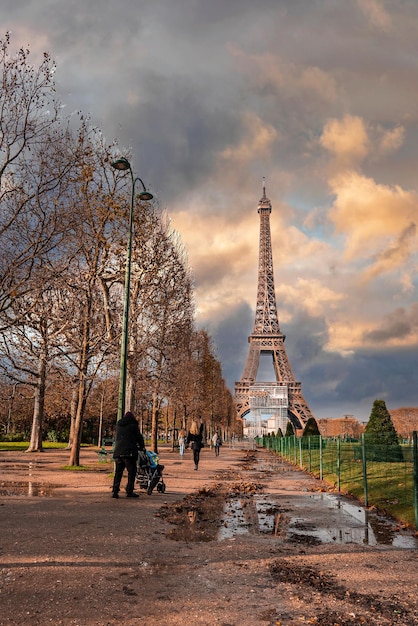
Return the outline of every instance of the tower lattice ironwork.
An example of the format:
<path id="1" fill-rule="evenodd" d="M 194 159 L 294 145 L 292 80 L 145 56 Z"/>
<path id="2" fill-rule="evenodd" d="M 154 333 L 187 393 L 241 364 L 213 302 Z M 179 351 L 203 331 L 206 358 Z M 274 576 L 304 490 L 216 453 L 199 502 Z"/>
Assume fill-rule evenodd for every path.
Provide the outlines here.
<path id="1" fill-rule="evenodd" d="M 257 299 L 253 332 L 248 339 L 250 345 L 248 354 L 241 380 L 235 383 L 235 400 L 237 408 L 238 417 L 242 418 L 250 411 L 249 403 L 250 389 L 256 382 L 261 354 L 271 354 L 276 382 L 287 386 L 288 394 L 288 417 L 295 428 L 302 428 L 308 419 L 313 415 L 302 394 L 301 383 L 296 381 L 284 346 L 285 336 L 280 330 L 275 293 L 271 239 L 270 216 L 272 209 L 271 201 L 266 196 L 265 182 L 263 179 L 263 195 L 258 204 L 258 212 L 260 216 L 260 231 Z"/>

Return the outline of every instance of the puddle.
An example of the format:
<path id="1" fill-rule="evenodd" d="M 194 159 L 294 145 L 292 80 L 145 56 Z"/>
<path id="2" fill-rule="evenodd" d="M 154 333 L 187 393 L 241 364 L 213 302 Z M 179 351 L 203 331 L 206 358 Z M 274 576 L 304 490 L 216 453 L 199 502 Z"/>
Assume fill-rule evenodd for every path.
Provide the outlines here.
<path id="1" fill-rule="evenodd" d="M 225 504 L 223 514 L 221 518 L 221 523 L 222 525 L 218 533 L 218 537 L 217 538 L 219 541 L 233 538 L 237 535 L 249 533 L 248 525 L 245 519 L 244 511 L 241 499 L 231 499 Z"/>
<path id="2" fill-rule="evenodd" d="M 34 470 L 38 469 L 38 465 L 37 461 L 31 461 L 28 463 L 15 464 L 14 469 L 14 474 L 24 474 L 28 475 L 29 481 L 0 481 L 0 496 L 10 496 L 49 497 L 53 495 L 55 489 L 59 485 L 45 484 L 38 483 L 32 480 Z M 7 469 L 12 469 L 14 465 L 10 465 Z"/>
<path id="3" fill-rule="evenodd" d="M 54 489 L 59 485 L 49 485 L 41 484 L 29 481 L 30 482 L 8 481 L 0 481 L 0 496 L 26 496 L 33 497 L 37 496 L 46 497 L 51 497 L 54 493 Z"/>
<path id="4" fill-rule="evenodd" d="M 304 515 L 290 517 L 287 529 L 286 542 L 312 546 L 329 543 L 368 545 L 372 546 L 383 545 L 406 549 L 418 549 L 418 539 L 408 531 L 400 531 L 394 523 L 374 512 L 368 511 L 359 505 L 345 500 L 333 494 L 322 493 L 310 495 L 308 503 L 305 497 L 293 502 L 293 506 L 285 509 L 272 502 L 264 495 L 254 495 L 251 501 L 238 498 L 231 499 L 225 504 L 221 520 L 221 527 L 216 538 L 220 541 L 233 538 L 238 535 L 251 533 L 274 535 L 277 514 L 286 512 L 291 515 L 300 507 Z M 316 503 L 312 507 L 312 500 Z"/>
<path id="5" fill-rule="evenodd" d="M 270 501 L 267 500 L 266 496 L 255 496 L 254 498 L 258 521 L 258 529 L 261 534 L 272 534 L 274 530 L 275 522 L 275 517 L 277 513 L 277 508 L 273 507 Z"/>
<path id="6" fill-rule="evenodd" d="M 277 511 L 277 507 L 272 506 L 272 503 L 263 495 L 254 495 L 252 501 L 249 503 L 248 499 L 243 503 L 242 499 L 238 498 L 231 499 L 225 504 L 221 521 L 222 526 L 219 531 L 217 539 L 220 540 L 231 539 L 237 535 L 244 534 L 251 532 L 258 534 L 272 534 L 274 530 L 275 518 Z M 252 521 L 248 520 L 251 516 Z"/>
<path id="7" fill-rule="evenodd" d="M 321 493 L 310 496 L 315 500 L 319 501 L 328 509 L 328 513 L 325 512 L 327 524 L 324 528 L 324 511 L 321 512 L 320 523 L 314 523 L 303 517 L 292 517 L 290 521 L 288 539 L 293 542 L 303 542 L 302 537 L 309 537 L 321 543 L 352 543 L 371 546 L 384 545 L 407 549 L 418 549 L 418 539 L 408 532 L 400 532 L 394 523 L 374 512 L 370 512 L 359 505 L 342 499 L 332 494 Z"/>

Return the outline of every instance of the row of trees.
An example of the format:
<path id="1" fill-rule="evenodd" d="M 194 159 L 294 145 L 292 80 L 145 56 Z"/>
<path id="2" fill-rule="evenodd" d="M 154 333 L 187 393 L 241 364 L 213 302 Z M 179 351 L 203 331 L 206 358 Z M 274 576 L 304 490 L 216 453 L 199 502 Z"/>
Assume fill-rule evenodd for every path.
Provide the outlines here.
<path id="1" fill-rule="evenodd" d="M 65 118 L 54 88 L 55 65 L 47 53 L 37 68 L 29 63 L 29 49 L 10 53 L 10 38 L 8 34 L 0 42 L 1 95 L 0 99 L 0 361 L 1 427 L 6 433 L 27 429 L 28 407 L 32 407 L 29 451 L 41 450 L 46 431 L 68 432 L 71 465 L 78 465 L 83 429 L 98 427 L 98 435 L 112 429 L 115 422 L 125 259 L 131 188 L 131 177 L 119 174 L 110 165 L 122 151 L 116 142 L 109 143 L 81 112 Z M 182 244 L 159 205 L 135 199 L 127 391 L 126 406 L 140 417 L 143 428 L 149 428 L 155 450 L 163 412 L 166 430 L 201 415 L 211 433 L 216 425 L 233 432 L 237 427 L 233 405 L 208 333 L 195 328 L 192 278 Z"/>

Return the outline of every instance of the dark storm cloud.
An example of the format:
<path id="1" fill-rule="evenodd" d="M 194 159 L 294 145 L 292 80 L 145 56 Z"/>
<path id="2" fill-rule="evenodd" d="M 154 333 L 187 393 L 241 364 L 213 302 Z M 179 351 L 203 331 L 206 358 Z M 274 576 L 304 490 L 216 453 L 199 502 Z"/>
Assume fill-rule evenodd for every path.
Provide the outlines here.
<path id="1" fill-rule="evenodd" d="M 384 317 L 380 326 L 372 331 L 364 334 L 364 340 L 379 343 L 393 339 L 401 339 L 406 338 L 418 330 L 418 304 L 415 303 L 407 310 L 403 308 L 399 308 Z"/>
<path id="2" fill-rule="evenodd" d="M 118 104 L 119 110 L 112 109 L 106 114 L 110 117 L 114 115 L 124 120 L 121 130 L 123 136 L 128 128 L 137 128 L 139 137 L 131 137 L 134 153 L 140 157 L 141 168 L 149 180 L 153 181 L 153 185 L 167 201 L 181 201 L 181 196 L 191 189 L 199 186 L 213 170 L 219 152 L 239 137 L 241 124 L 233 110 L 214 106 L 210 101 L 210 95 L 215 85 L 198 86 L 185 79 L 176 81 L 150 74 L 142 78 L 144 92 L 139 105 Z M 126 142 L 131 138 L 125 136 Z"/>
<path id="3" fill-rule="evenodd" d="M 224 377 L 229 387 L 233 392 L 235 382 L 239 380 L 242 374 L 248 350 L 248 337 L 251 332 L 254 321 L 254 317 L 251 307 L 245 302 L 241 302 L 224 311 L 221 319 L 203 320 L 203 324 L 207 327 L 212 334 L 215 342 L 218 356 L 222 363 Z"/>
<path id="4" fill-rule="evenodd" d="M 286 335 L 285 347 L 296 381 L 302 382 L 302 392 L 312 411 L 318 417 L 326 416 L 318 413 L 324 405 L 324 400 L 328 399 L 332 404 L 336 399 L 335 388 L 342 376 L 347 362 L 339 354 L 327 352 L 325 348 L 328 341 L 327 324 L 323 318 L 296 313 L 289 322 L 281 325 L 281 330 Z"/>
<path id="5" fill-rule="evenodd" d="M 405 406 L 416 406 L 417 401 L 415 372 L 418 372 L 418 351 L 411 348 L 382 348 L 371 351 L 361 350 L 346 356 L 326 351 L 327 335 L 325 320 L 318 318 L 310 318 L 306 316 L 296 316 L 291 322 L 283 325 L 282 330 L 287 336 L 285 346 L 296 380 L 302 383 L 302 393 L 316 417 L 339 417 L 345 414 L 352 414 L 362 421 L 368 418 L 374 400 L 378 398 L 388 400 L 390 409 Z M 415 315 L 418 311 L 417 304 Z"/>
<path id="6" fill-rule="evenodd" d="M 354 404 L 365 399 L 373 400 L 377 398 L 387 399 L 390 408 L 395 408 L 409 406 L 416 406 L 416 378 L 413 373 L 418 372 L 418 354 L 416 349 L 406 348 L 402 349 L 380 349 L 373 352 L 359 351 L 354 355 L 344 377 L 340 381 L 336 388 L 336 400 L 344 402 L 351 398 Z"/>

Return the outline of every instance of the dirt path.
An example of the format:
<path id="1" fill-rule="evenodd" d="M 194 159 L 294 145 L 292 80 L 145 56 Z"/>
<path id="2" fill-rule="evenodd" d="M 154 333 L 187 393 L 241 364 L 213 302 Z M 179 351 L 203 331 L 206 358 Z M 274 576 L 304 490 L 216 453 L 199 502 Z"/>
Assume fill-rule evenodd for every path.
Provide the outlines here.
<path id="1" fill-rule="evenodd" d="M 150 626 L 209 625 L 235 626 L 352 625 L 409 625 L 418 624 L 418 553 L 416 539 L 407 530 L 399 529 L 356 504 L 327 493 L 323 485 L 262 450 L 249 452 L 222 447 L 220 458 L 205 447 L 198 472 L 194 471 L 190 450 L 183 461 L 168 449 L 160 451 L 168 490 L 164 493 L 142 494 L 139 499 L 110 499 L 111 463 L 98 463 L 95 450 L 82 451 L 81 462 L 91 468 L 85 472 L 64 471 L 60 468 L 68 462 L 68 452 L 50 451 L 35 455 L 0 453 L 0 625 L 56 624 L 86 626 L 146 624 Z"/>

